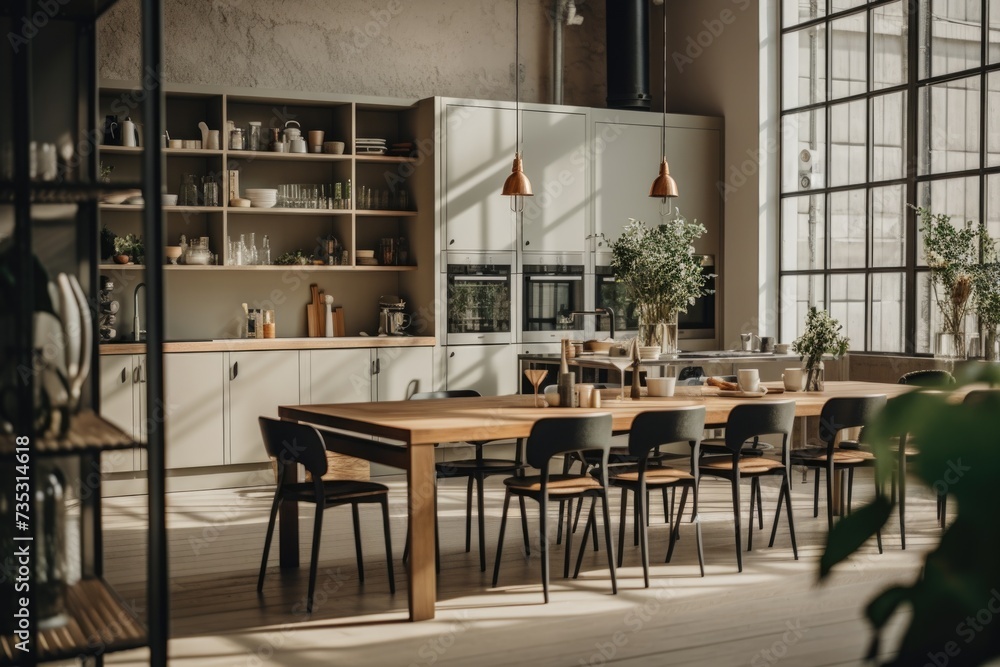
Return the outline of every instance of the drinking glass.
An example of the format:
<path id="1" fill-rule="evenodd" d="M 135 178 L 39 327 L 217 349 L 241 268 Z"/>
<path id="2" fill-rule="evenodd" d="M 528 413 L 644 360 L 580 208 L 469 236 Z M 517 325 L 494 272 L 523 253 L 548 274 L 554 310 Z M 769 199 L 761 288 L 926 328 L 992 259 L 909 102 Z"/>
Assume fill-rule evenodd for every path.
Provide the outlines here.
<path id="1" fill-rule="evenodd" d="M 620 357 L 609 357 L 609 362 L 618 369 L 620 376 L 621 391 L 618 400 L 623 401 L 625 400 L 624 390 L 625 384 L 625 378 L 624 373 L 633 364 L 631 357 L 627 356 Z"/>
<path id="2" fill-rule="evenodd" d="M 540 385 L 547 375 L 547 371 L 543 369 L 531 369 L 529 368 L 524 371 L 525 376 L 532 385 L 534 390 L 534 407 L 539 407 L 538 402 L 538 393 Z"/>

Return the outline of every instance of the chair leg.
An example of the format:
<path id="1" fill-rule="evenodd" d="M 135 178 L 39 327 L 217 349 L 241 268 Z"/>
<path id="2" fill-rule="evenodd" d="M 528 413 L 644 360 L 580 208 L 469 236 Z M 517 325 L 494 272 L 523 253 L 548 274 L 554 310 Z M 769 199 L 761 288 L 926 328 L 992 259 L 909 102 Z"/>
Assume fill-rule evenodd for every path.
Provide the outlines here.
<path id="1" fill-rule="evenodd" d="M 832 456 L 827 466 L 826 475 L 827 497 L 826 501 L 828 520 L 828 529 L 832 531 L 833 525 L 833 510 L 834 488 L 834 476 L 836 473 L 833 464 Z"/>
<path id="2" fill-rule="evenodd" d="M 877 544 L 879 554 L 883 554 L 883 545 L 882 538 L 881 527 L 879 527 L 876 532 Z M 884 490 L 880 484 L 879 484 L 876 475 L 875 488 L 875 494 L 877 499 L 882 497 Z"/>
<path id="3" fill-rule="evenodd" d="M 740 518 L 740 479 L 737 473 L 731 478 L 732 486 L 732 494 L 734 514 L 735 532 L 735 540 L 738 570 L 741 573 L 743 568 L 742 555 L 741 533 Z"/>
<path id="4" fill-rule="evenodd" d="M 814 492 L 814 512 L 813 516 L 818 518 L 819 508 L 820 477 L 820 469 L 815 467 Z"/>
<path id="5" fill-rule="evenodd" d="M 506 523 L 511 493 L 508 487 L 506 491 L 500 529 L 498 539 L 494 570 L 492 582 L 492 587 L 496 587 L 497 585 L 504 540 Z"/>
<path id="6" fill-rule="evenodd" d="M 790 498 L 790 486 L 788 477 L 786 475 L 783 480 L 785 491 L 785 502 L 788 519 L 790 535 L 793 551 L 794 560 L 798 560 L 797 544 L 795 535 L 794 524 L 794 520 L 792 506 Z"/>
<path id="7" fill-rule="evenodd" d="M 636 491 L 636 497 L 634 498 L 633 517 L 633 546 L 639 546 L 639 535 L 640 525 L 639 521 L 640 515 L 640 503 L 646 500 L 648 506 L 648 497 L 640 499 L 639 495 L 639 491 Z"/>
<path id="8" fill-rule="evenodd" d="M 395 585 L 392 548 L 387 496 L 382 496 L 380 502 L 383 518 L 385 547 L 390 593 L 395 594 Z"/>
<path id="9" fill-rule="evenodd" d="M 361 536 L 360 531 L 360 527 L 359 508 L 357 503 L 352 503 L 351 506 L 356 555 L 359 581 L 364 584 L 364 571 Z"/>
<path id="10" fill-rule="evenodd" d="M 703 548 L 701 520 L 698 514 L 698 499 L 700 479 L 696 476 L 693 486 L 693 497 L 692 520 L 695 524 L 696 532 L 696 543 L 701 577 L 705 577 L 704 555 Z M 683 515 L 682 507 L 677 516 L 678 526 Z"/>
<path id="11" fill-rule="evenodd" d="M 484 489 L 484 485 L 485 477 L 480 473 L 476 478 L 478 507 L 477 505 L 478 531 L 479 553 L 481 573 L 486 571 L 485 533 Z"/>
<path id="12" fill-rule="evenodd" d="M 539 528 L 540 540 L 539 551 L 540 553 L 544 603 L 549 603 L 549 578 L 550 574 L 549 559 L 547 540 L 547 501 L 546 494 L 542 494 L 539 498 L 540 509 Z M 567 542 L 570 537 L 567 535 Z"/>
<path id="13" fill-rule="evenodd" d="M 669 487 L 664 486 L 662 489 L 662 497 L 665 523 L 669 525 L 673 523 L 673 515 L 672 513 L 673 509 L 670 503 Z"/>
<path id="14" fill-rule="evenodd" d="M 640 545 L 640 549 L 643 571 L 644 587 L 649 588 L 649 569 L 648 546 L 648 529 L 646 520 L 646 516 L 649 506 L 647 493 L 643 493 L 641 489 L 637 492 L 636 499 L 636 506 L 638 511 L 637 524 L 639 527 Z"/>
<path id="15" fill-rule="evenodd" d="M 759 478 L 755 478 L 756 482 L 757 507 L 758 517 L 758 524 L 759 530 L 763 531 L 764 527 L 763 520 L 763 508 L 761 492 L 761 486 L 759 480 Z"/>
<path id="16" fill-rule="evenodd" d="M 596 498 L 592 498 L 591 505 L 589 509 L 588 516 L 578 555 L 573 577 L 574 579 L 578 578 L 582 564 L 583 557 L 587 547 L 587 543 L 589 535 L 592 531 L 596 532 L 596 522 L 594 513 Z"/>
<path id="17" fill-rule="evenodd" d="M 272 541 L 274 527 L 281 500 L 280 494 L 276 493 L 273 501 L 266 534 L 263 552 L 257 587 L 257 593 L 261 592 L 265 575 L 270 546 Z"/>
<path id="18" fill-rule="evenodd" d="M 940 495 L 940 526 L 943 531 L 946 527 L 947 497 L 948 495 Z"/>
<path id="19" fill-rule="evenodd" d="M 852 501 L 853 491 L 854 473 L 854 469 L 850 468 L 848 472 L 847 493 L 847 513 L 848 515 L 852 513 Z M 895 479 L 892 483 L 893 489 L 892 494 L 895 498 Z"/>
<path id="20" fill-rule="evenodd" d="M 524 554 L 526 557 L 530 556 L 530 540 L 527 517 L 525 499 L 523 496 L 518 496 L 521 515 L 521 522 L 523 542 L 524 550 Z"/>
<path id="21" fill-rule="evenodd" d="M 620 515 L 618 542 L 617 561 L 620 565 L 623 560 L 624 548 L 624 538 L 626 522 L 628 493 L 627 489 L 623 487 L 621 492 Z"/>
<path id="22" fill-rule="evenodd" d="M 676 542 L 679 537 L 679 527 L 683 514 L 683 510 L 686 504 L 688 489 L 685 485 L 683 490 L 677 515 L 676 522 L 670 526 L 670 535 L 665 562 L 669 563 L 672 557 Z"/>
<path id="23" fill-rule="evenodd" d="M 899 480 L 899 516 L 901 545 L 901 549 L 905 550 L 906 546 L 905 527 L 906 484 L 906 479 L 905 460 L 902 468 L 898 470 Z"/>
<path id="24" fill-rule="evenodd" d="M 468 478 L 467 490 L 466 507 L 465 553 L 471 552 L 471 534 L 472 512 L 473 490 L 475 479 L 471 474 Z"/>
<path id="25" fill-rule="evenodd" d="M 617 594 L 617 587 L 615 557 L 613 552 L 609 508 L 608 497 L 606 488 L 601 490 L 602 509 L 604 526 L 605 538 L 608 562 L 612 585 L 612 590 L 613 594 Z"/>
<path id="26" fill-rule="evenodd" d="M 566 520 L 567 523 L 565 535 L 564 564 L 564 569 L 563 578 L 565 579 L 569 577 L 569 572 L 572 547 L 572 538 L 574 531 L 569 524 L 570 524 L 572 518 L 569 513 L 567 513 Z M 580 498 L 580 506 L 582 506 L 582 498 Z"/>
<path id="27" fill-rule="evenodd" d="M 563 522 L 564 514 L 567 510 L 566 503 L 571 501 L 559 500 L 559 508 L 557 528 L 556 544 L 561 544 L 562 540 Z M 570 455 L 565 455 L 563 458 L 563 467 L 562 474 L 565 475 L 569 474 L 573 461 Z"/>
<path id="28" fill-rule="evenodd" d="M 747 552 L 752 551 L 753 537 L 755 518 L 755 509 L 757 494 L 757 485 L 758 479 L 756 477 L 751 478 L 750 493 L 750 503 L 748 527 L 748 541 Z"/>
<path id="29" fill-rule="evenodd" d="M 322 532 L 322 522 L 324 507 L 322 502 L 316 504 L 316 512 L 314 522 L 314 527 L 311 554 L 310 568 L 307 598 L 307 613 L 312 614 L 315 583 L 316 579 L 320 543 L 320 539 Z"/>
<path id="30" fill-rule="evenodd" d="M 776 533 L 781 512 L 782 503 L 784 499 L 784 495 L 786 490 L 783 482 L 780 490 L 771 534 L 768 546 L 769 548 L 773 547 L 776 536 Z"/>

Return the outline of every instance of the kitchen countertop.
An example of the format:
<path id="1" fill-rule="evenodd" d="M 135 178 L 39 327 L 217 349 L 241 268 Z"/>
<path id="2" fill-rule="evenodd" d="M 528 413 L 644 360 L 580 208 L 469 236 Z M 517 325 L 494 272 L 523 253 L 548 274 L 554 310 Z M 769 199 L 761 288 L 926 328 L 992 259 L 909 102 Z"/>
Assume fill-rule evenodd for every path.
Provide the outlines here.
<path id="1" fill-rule="evenodd" d="M 164 343 L 163 349 L 165 353 L 240 351 L 334 349 L 353 348 L 396 347 L 428 347 L 436 345 L 436 337 L 387 336 L 327 337 L 256 339 L 227 339 L 176 341 Z M 124 354 L 143 354 L 146 350 L 146 342 L 101 343 L 100 350 L 101 355 Z"/>
<path id="2" fill-rule="evenodd" d="M 703 352 L 683 352 L 678 358 L 670 359 L 644 359 L 640 361 L 640 365 L 656 366 L 671 365 L 696 365 L 700 363 L 748 361 L 799 361 L 799 355 L 794 353 L 783 354 L 733 351 L 705 351 Z M 558 363 L 560 359 L 559 353 L 549 353 L 545 354 L 524 354 L 518 355 L 518 360 L 541 363 Z M 582 365 L 590 365 L 593 361 L 595 365 L 603 365 L 608 360 L 608 356 L 603 354 L 596 354 L 569 358 L 568 363 Z"/>

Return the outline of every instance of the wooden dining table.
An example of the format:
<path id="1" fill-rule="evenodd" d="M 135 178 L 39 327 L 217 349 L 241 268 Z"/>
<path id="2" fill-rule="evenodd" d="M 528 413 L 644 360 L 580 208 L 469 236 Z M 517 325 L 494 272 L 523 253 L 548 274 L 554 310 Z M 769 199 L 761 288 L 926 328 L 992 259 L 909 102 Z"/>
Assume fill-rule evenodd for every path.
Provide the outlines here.
<path id="1" fill-rule="evenodd" d="M 408 564 L 409 619 L 415 621 L 434 619 L 436 600 L 435 539 L 435 445 L 441 443 L 526 438 L 538 419 L 596 413 L 612 413 L 615 432 L 627 432 L 639 412 L 702 405 L 706 407 L 706 427 L 724 426 L 731 410 L 739 404 L 771 400 L 794 400 L 797 418 L 818 416 L 828 398 L 882 394 L 890 398 L 913 388 L 904 385 L 846 381 L 829 381 L 824 392 L 787 392 L 756 398 L 719 396 L 714 388 L 705 388 L 703 395 L 605 402 L 601 408 L 535 408 L 533 395 L 438 399 L 434 400 L 312 405 L 279 406 L 280 418 L 313 425 L 322 429 L 328 450 L 405 470 L 407 477 L 410 554 Z M 279 528 L 280 565 L 284 567 L 298 567 L 298 514 L 295 502 L 285 502 L 281 509 Z M 780 384 L 764 383 L 775 390 Z"/>

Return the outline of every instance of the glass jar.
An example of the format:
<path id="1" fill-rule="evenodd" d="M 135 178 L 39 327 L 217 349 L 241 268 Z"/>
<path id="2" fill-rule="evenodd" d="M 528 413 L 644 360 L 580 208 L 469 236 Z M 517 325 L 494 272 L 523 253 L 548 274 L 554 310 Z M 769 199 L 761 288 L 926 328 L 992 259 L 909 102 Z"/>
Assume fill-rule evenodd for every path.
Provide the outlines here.
<path id="1" fill-rule="evenodd" d="M 256 151 L 261 150 L 261 121 L 250 121 L 248 125 L 246 148 L 251 151 Z"/>
<path id="2" fill-rule="evenodd" d="M 198 187 L 195 181 L 195 176 L 192 174 L 183 174 L 182 177 L 180 190 L 178 200 L 179 205 L 184 206 L 197 206 L 199 198 Z"/>
<path id="3" fill-rule="evenodd" d="M 235 128 L 230 131 L 229 149 L 234 150 L 245 150 L 246 146 L 244 129 L 240 128 Z"/>

